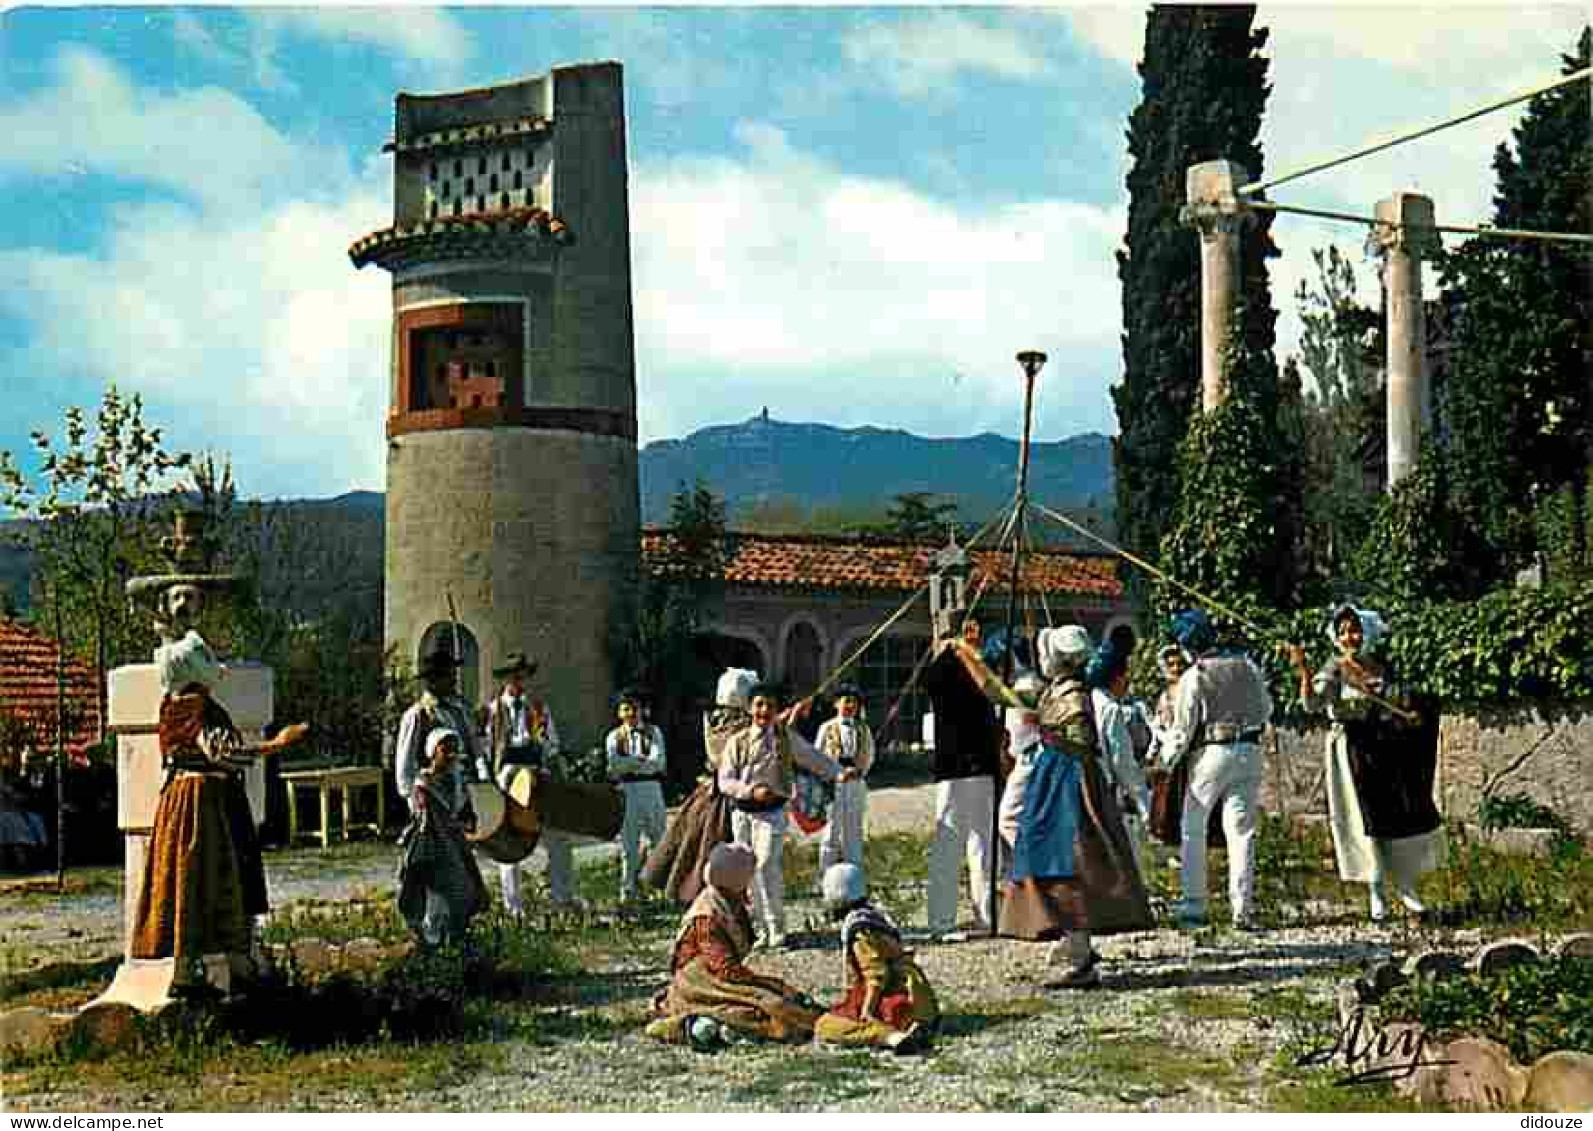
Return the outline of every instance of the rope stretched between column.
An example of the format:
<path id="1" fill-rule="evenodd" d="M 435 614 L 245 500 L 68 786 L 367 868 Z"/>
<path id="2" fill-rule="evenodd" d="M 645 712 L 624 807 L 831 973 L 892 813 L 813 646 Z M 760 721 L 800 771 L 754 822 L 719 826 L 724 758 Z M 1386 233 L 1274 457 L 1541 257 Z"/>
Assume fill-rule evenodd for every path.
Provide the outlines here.
<path id="1" fill-rule="evenodd" d="M 1556 80 L 1491 103 L 1440 123 L 1404 133 L 1385 141 L 1374 143 L 1345 155 L 1317 163 L 1280 175 L 1269 180 L 1240 186 L 1236 191 L 1240 197 L 1253 197 L 1279 185 L 1356 160 L 1441 131 L 1570 84 L 1586 80 L 1593 75 L 1593 66 L 1560 77 Z"/>
<path id="2" fill-rule="evenodd" d="M 1459 234 L 1508 239 L 1536 240 L 1550 242 L 1593 244 L 1593 234 L 1562 233 L 1481 226 L 1434 225 L 1419 225 L 1440 233 Z M 1248 202 L 1248 206 L 1256 209 L 1356 223 L 1371 227 L 1404 227 L 1409 226 L 1377 218 L 1328 210 L 1289 205 L 1271 201 L 1256 200 Z"/>

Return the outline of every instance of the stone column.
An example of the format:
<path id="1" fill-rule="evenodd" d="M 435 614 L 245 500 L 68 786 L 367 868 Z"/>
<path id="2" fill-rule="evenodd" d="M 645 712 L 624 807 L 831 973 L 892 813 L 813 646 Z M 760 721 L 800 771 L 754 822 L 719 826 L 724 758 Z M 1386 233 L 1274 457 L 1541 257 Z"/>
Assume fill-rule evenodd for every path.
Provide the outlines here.
<path id="1" fill-rule="evenodd" d="M 1429 424 L 1431 411 L 1426 359 L 1426 339 L 1422 291 L 1421 258 L 1437 248 L 1434 206 L 1430 197 L 1402 191 L 1376 204 L 1375 215 L 1379 222 L 1370 235 L 1369 245 L 1383 257 L 1385 290 L 1387 297 L 1387 485 L 1390 490 L 1413 470 L 1417 461 L 1421 437 Z"/>
<path id="2" fill-rule="evenodd" d="M 1236 192 L 1239 187 L 1253 180 L 1248 170 L 1232 161 L 1216 160 L 1191 166 L 1186 173 L 1186 203 L 1179 218 L 1200 230 L 1202 261 L 1201 387 L 1203 412 L 1211 412 L 1226 398 L 1227 390 L 1224 363 L 1239 282 L 1239 237 L 1244 224 L 1254 216 Z"/>

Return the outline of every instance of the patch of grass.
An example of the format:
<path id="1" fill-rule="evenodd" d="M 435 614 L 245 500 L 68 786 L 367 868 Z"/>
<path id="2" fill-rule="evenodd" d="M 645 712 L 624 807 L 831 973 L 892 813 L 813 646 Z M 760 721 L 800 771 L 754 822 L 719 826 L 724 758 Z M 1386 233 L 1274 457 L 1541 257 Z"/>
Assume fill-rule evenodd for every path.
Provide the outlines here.
<path id="1" fill-rule="evenodd" d="M 83 1000 L 96 994 L 113 975 L 119 963 L 119 957 L 81 963 L 54 963 L 38 968 L 10 973 L 0 978 L 0 1001 L 11 1007 L 26 1005 L 37 1005 L 52 1008 L 45 1002 L 33 998 L 63 991 L 93 989 Z"/>
<path id="2" fill-rule="evenodd" d="M 815 1052 L 807 1048 L 777 1050 L 761 1064 L 754 1080 L 738 1089 L 741 1096 L 752 1103 L 761 1100 L 792 1106 L 820 1103 L 828 1104 L 867 1097 L 879 1093 L 896 1070 L 884 1058 L 868 1050 Z"/>
<path id="3" fill-rule="evenodd" d="M 1054 1008 L 1054 1004 L 1042 996 L 1027 996 L 968 1003 L 944 1004 L 940 1028 L 941 1036 L 948 1041 L 1044 1014 Z"/>
<path id="4" fill-rule="evenodd" d="M 1193 1090 L 1214 1090 L 1223 1095 L 1241 1091 L 1245 1083 L 1231 1055 L 1217 1049 L 1204 1056 L 1200 1051 L 1149 1036 L 1116 1032 L 1109 1034 L 1086 1032 L 1061 1034 L 1058 1044 L 1058 1056 L 1051 1063 L 1051 1074 L 1089 1088 L 1092 1094 L 1112 1093 L 1125 1103 L 1136 1103 Z"/>
<path id="5" fill-rule="evenodd" d="M 1271 1110 L 1283 1112 L 1310 1113 L 1416 1112 L 1431 1111 L 1414 1100 L 1398 1094 L 1389 1083 L 1379 1082 L 1350 1086 L 1336 1085 L 1337 1074 L 1330 1070 L 1295 1070 L 1298 1077 L 1275 1083 L 1266 1092 L 1266 1106 Z"/>
<path id="6" fill-rule="evenodd" d="M 1249 1018 L 1252 1014 L 1252 1006 L 1248 1001 L 1236 995 L 1219 992 L 1207 992 L 1190 989 L 1177 989 L 1169 996 L 1168 1001 L 1172 1008 L 1191 1018 L 1207 1020 L 1225 1020 Z"/>
<path id="7" fill-rule="evenodd" d="M 1573 838 L 1561 837 L 1549 859 L 1505 854 L 1472 839 L 1460 823 L 1448 826 L 1449 853 L 1445 868 L 1424 878 L 1421 889 L 1442 925 L 1449 927 L 1527 924 L 1541 930 L 1585 928 L 1593 919 L 1593 853 Z"/>

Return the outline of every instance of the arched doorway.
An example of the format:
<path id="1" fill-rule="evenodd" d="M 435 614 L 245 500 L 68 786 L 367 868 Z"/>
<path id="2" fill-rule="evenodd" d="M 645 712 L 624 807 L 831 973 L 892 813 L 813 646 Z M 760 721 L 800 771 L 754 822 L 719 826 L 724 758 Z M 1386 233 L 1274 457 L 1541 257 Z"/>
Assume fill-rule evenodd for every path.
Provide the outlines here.
<path id="1" fill-rule="evenodd" d="M 815 627 L 807 620 L 799 620 L 790 626 L 786 634 L 781 681 L 785 686 L 787 694 L 793 697 L 804 695 L 815 689 L 823 677 L 823 644 Z"/>
<path id="2" fill-rule="evenodd" d="M 709 671 L 710 685 L 702 690 L 711 698 L 713 690 L 712 684 L 725 669 L 733 667 L 756 671 L 762 676 L 767 674 L 766 658 L 762 649 L 756 642 L 745 637 L 715 632 L 706 632 L 695 635 L 693 643 L 695 653 Z"/>
<path id="3" fill-rule="evenodd" d="M 440 645 L 455 654 L 462 661 L 459 670 L 459 693 L 466 703 L 477 705 L 481 700 L 479 661 L 479 649 L 475 637 L 467 627 L 449 622 L 435 622 L 424 631 L 412 662 L 418 668 L 419 659 Z"/>

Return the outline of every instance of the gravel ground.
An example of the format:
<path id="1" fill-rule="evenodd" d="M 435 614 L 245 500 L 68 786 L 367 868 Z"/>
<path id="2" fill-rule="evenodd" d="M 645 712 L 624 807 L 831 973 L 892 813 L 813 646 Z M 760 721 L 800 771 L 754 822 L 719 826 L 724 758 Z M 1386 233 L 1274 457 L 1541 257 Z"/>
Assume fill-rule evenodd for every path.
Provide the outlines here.
<path id="1" fill-rule="evenodd" d="M 1324 924 L 1248 934 L 1219 929 L 1190 933 L 1167 929 L 1097 940 L 1105 960 L 1103 988 L 1086 992 L 1049 989 L 1048 945 L 985 939 L 946 945 L 920 944 L 919 959 L 942 999 L 946 1028 L 932 1055 L 911 1058 L 809 1047 L 746 1046 L 707 1056 L 650 1042 L 639 1032 L 650 996 L 666 979 L 664 943 L 612 959 L 584 979 L 587 990 L 536 1014 L 543 1032 L 508 1031 L 472 1069 L 414 1085 L 343 1081 L 304 1083 L 272 1103 L 298 1110 L 885 1110 L 924 1111 L 1121 1110 L 1145 1111 L 1266 1110 L 1270 1092 L 1293 1074 L 1277 1067 L 1279 1051 L 1303 1036 L 1308 1016 L 1324 1017 L 1346 972 L 1367 961 L 1418 948 L 1423 940 L 1402 928 L 1373 928 L 1342 909 L 1325 908 Z M 0 900 L 0 930 L 12 971 L 45 960 L 115 955 L 119 945 L 120 879 L 113 871 L 83 895 Z M 371 844 L 322 853 L 307 849 L 268 855 L 268 873 L 276 907 L 390 891 L 395 854 L 388 845 Z M 839 996 L 842 969 L 832 931 L 803 935 L 796 950 L 754 956 L 753 965 L 803 986 L 822 1001 Z M 56 1074 L 47 1092 L 18 1091 L 19 1078 L 7 1079 L 7 1107 L 82 1110 L 179 1102 L 158 1094 L 109 1095 L 75 1086 L 71 1075 Z M 873 832 L 929 827 L 933 787 L 875 790 L 870 804 Z M 810 895 L 791 892 L 792 927 L 818 911 Z M 216 1106 L 229 1106 L 226 1090 L 208 1093 Z M 610 845 L 582 849 L 587 856 L 614 851 Z M 1468 940 L 1450 933 L 1445 945 L 1464 946 Z"/>

